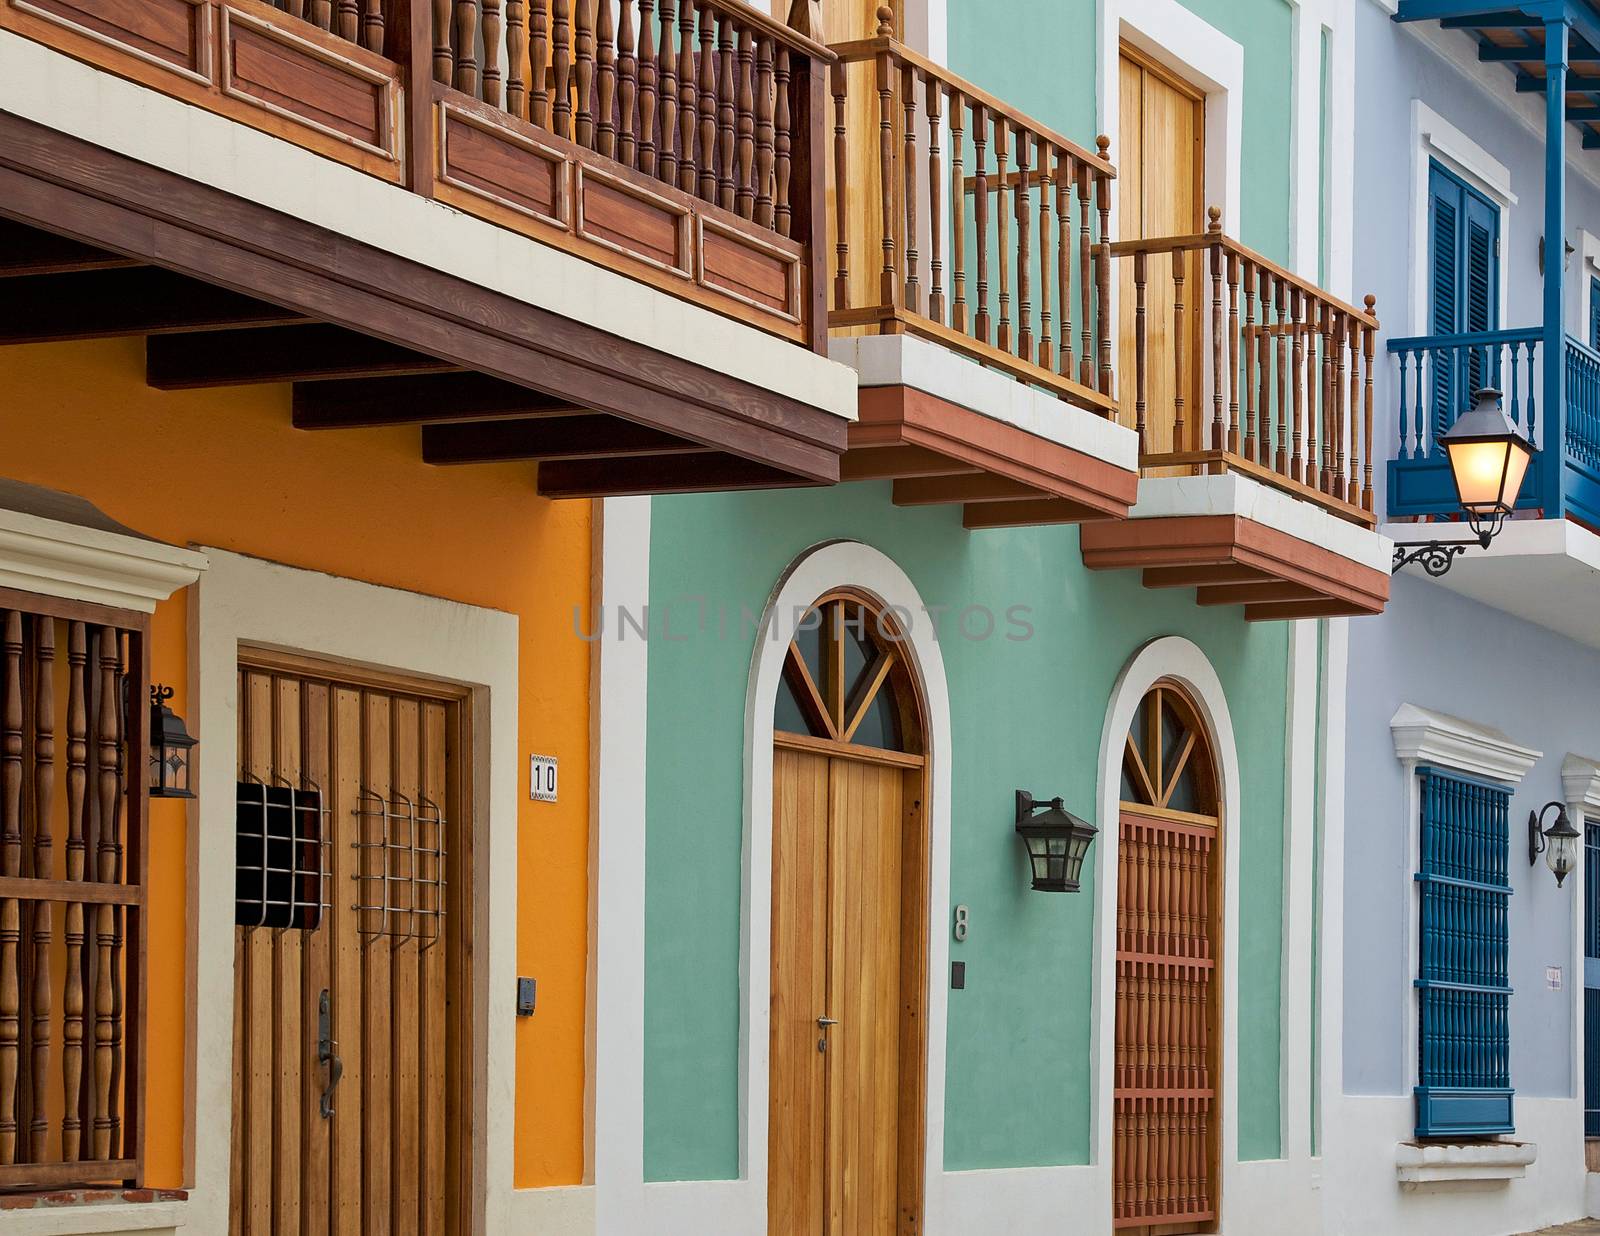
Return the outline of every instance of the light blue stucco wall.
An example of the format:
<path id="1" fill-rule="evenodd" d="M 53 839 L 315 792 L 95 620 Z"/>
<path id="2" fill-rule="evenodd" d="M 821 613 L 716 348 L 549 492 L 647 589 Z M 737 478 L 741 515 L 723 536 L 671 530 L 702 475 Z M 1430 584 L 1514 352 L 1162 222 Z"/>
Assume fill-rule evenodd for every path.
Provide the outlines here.
<path id="1" fill-rule="evenodd" d="M 1406 788 L 1388 724 L 1400 704 L 1410 702 L 1504 730 L 1514 741 L 1545 753 L 1513 797 L 1510 924 L 1512 1084 L 1522 1096 L 1563 1096 L 1572 1093 L 1571 1015 L 1582 977 L 1571 972 L 1571 886 L 1559 891 L 1544 864 L 1529 869 L 1525 846 L 1527 812 L 1561 796 L 1559 767 L 1567 752 L 1600 753 L 1600 654 L 1436 585 L 1401 577 L 1385 616 L 1351 622 L 1348 697 L 1344 934 L 1344 1086 L 1350 1094 L 1403 1094 L 1414 1044 L 1404 1040 L 1405 1013 L 1414 961 L 1401 952 L 1417 855 L 1406 853 Z M 1542 130 L 1518 117 L 1510 72 L 1483 67 L 1489 89 L 1366 0 L 1357 0 L 1355 290 L 1375 293 L 1382 322 L 1376 395 L 1375 476 L 1382 504 L 1385 460 L 1392 456 L 1398 432 L 1398 383 L 1385 349 L 1387 338 L 1427 332 L 1427 317 L 1413 301 L 1414 101 L 1418 98 L 1508 169 L 1516 200 L 1503 219 L 1502 274 L 1508 293 L 1502 326 L 1538 325 L 1542 291 L 1538 260 L 1544 196 Z M 1569 237 L 1575 244 L 1580 226 L 1600 233 L 1600 190 L 1582 174 L 1568 175 Z M 1568 324 L 1578 323 L 1578 257 L 1573 257 Z M 1563 991 L 1546 989 L 1545 966 L 1564 967 Z M 1353 999 L 1353 992 L 1389 993 L 1386 998 Z"/>

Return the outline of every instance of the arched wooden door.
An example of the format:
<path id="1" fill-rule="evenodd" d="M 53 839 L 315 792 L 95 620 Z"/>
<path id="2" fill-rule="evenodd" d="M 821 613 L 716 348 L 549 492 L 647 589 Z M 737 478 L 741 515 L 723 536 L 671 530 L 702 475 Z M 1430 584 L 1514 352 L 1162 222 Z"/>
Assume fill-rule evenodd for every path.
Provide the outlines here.
<path id="1" fill-rule="evenodd" d="M 1152 1236 L 1208 1231 L 1214 1227 L 1218 1210 L 1220 987 L 1218 981 L 1222 864 L 1218 781 L 1211 743 L 1193 702 L 1173 683 L 1161 683 L 1143 697 L 1125 742 L 1122 775 L 1117 897 L 1113 1219 L 1116 1229 Z"/>
<path id="2" fill-rule="evenodd" d="M 921 1229 L 924 1123 L 927 883 L 924 718 L 907 646 L 893 620 L 862 595 L 847 590 L 823 597 L 804 619 L 787 655 L 774 718 L 768 1232 L 773 1236 L 892 1236 Z"/>

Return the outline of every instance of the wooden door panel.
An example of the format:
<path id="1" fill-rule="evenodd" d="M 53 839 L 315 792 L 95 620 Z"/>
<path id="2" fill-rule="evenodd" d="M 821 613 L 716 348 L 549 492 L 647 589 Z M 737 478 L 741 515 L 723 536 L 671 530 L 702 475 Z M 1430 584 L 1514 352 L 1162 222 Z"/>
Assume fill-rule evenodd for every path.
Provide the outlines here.
<path id="1" fill-rule="evenodd" d="M 442 888 L 446 861 L 469 856 L 467 809 L 456 764 L 466 751 L 461 702 L 279 667 L 244 665 L 240 675 L 240 775 L 322 792 L 328 903 L 315 930 L 237 929 L 234 1191 L 230 1213 L 233 1236 L 407 1236 L 461 1232 L 468 1210 L 459 1190 L 470 1140 L 468 1100 L 451 1091 L 448 1058 L 456 1052 L 459 1077 L 470 1083 L 470 1071 L 456 1042 L 467 1037 L 464 1000 L 468 965 L 459 955 L 466 936 L 449 910 L 470 904 L 465 861 Z M 329 996 L 330 1031 L 343 1070 L 326 1119 L 320 1109 L 330 1070 L 317 1056 L 323 991 Z"/>
<path id="2" fill-rule="evenodd" d="M 781 749 L 774 752 L 774 790 L 769 1165 L 769 1232 L 774 1236 L 819 1236 L 823 1229 L 824 1185 L 824 1058 L 817 1045 L 822 1032 L 816 1020 L 827 1013 L 827 952 L 829 760 L 816 755 Z"/>

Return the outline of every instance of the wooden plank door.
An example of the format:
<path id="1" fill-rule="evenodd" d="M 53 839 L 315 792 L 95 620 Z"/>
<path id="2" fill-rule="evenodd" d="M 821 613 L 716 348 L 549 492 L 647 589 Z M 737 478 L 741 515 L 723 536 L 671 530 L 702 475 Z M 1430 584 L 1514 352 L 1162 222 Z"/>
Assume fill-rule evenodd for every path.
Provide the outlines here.
<path id="1" fill-rule="evenodd" d="M 1125 45 L 1120 59 L 1119 240 L 1197 235 L 1206 229 L 1203 197 L 1205 96 Z M 1209 306 L 1209 284 L 1204 278 L 1203 254 L 1191 253 L 1181 258 L 1185 375 L 1180 385 L 1175 361 L 1177 285 L 1173 257 L 1159 253 L 1148 258 L 1146 292 L 1147 382 L 1147 453 L 1201 449 L 1200 365 L 1201 321 Z M 1135 261 L 1130 258 L 1119 261 L 1120 388 L 1124 393 L 1119 418 L 1129 427 L 1135 426 Z M 1185 401 L 1182 433 L 1175 433 L 1176 396 L 1181 388 Z"/>
<path id="2" fill-rule="evenodd" d="M 469 1230 L 469 1202 L 460 1184 L 470 1178 L 470 1062 L 468 957 L 470 840 L 464 696 L 448 688 L 381 678 L 360 671 L 266 654 L 242 658 L 239 674 L 241 799 L 250 784 L 313 791 L 323 868 L 321 910 L 305 929 L 236 926 L 232 1236 L 444 1236 Z M 249 921 L 246 848 L 241 842 L 240 921 Z"/>

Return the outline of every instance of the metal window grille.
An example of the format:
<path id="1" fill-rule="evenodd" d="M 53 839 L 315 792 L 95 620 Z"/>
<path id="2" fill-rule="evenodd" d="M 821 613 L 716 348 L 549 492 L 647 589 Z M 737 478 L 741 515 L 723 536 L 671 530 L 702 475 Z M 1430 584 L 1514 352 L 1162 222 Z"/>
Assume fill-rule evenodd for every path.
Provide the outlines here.
<path id="1" fill-rule="evenodd" d="M 316 931 L 328 906 L 327 889 L 328 810 L 319 787 L 297 787 L 285 782 L 268 783 L 252 778 L 237 782 L 236 853 L 236 926 Z"/>
<path id="2" fill-rule="evenodd" d="M 1419 969 L 1415 982 L 1419 1000 L 1419 1082 L 1416 1091 L 1418 1137 L 1481 1136 L 1513 1132 L 1512 1091 L 1509 1078 L 1508 900 L 1511 894 L 1508 876 L 1510 786 L 1422 767 L 1421 823 Z"/>
<path id="3" fill-rule="evenodd" d="M 1584 920 L 1585 962 L 1584 985 L 1585 1137 L 1600 1137 L 1600 825 L 1585 824 L 1585 916 Z"/>
<path id="4" fill-rule="evenodd" d="M 445 819 L 440 808 L 423 795 L 414 801 L 398 791 L 387 797 L 363 788 L 354 813 L 361 821 L 359 838 L 351 844 L 358 853 L 358 868 L 352 877 L 357 886 L 356 910 L 359 933 L 366 938 L 385 936 L 400 940 L 417 939 L 424 951 L 438 941 L 445 913 L 446 868 Z"/>

